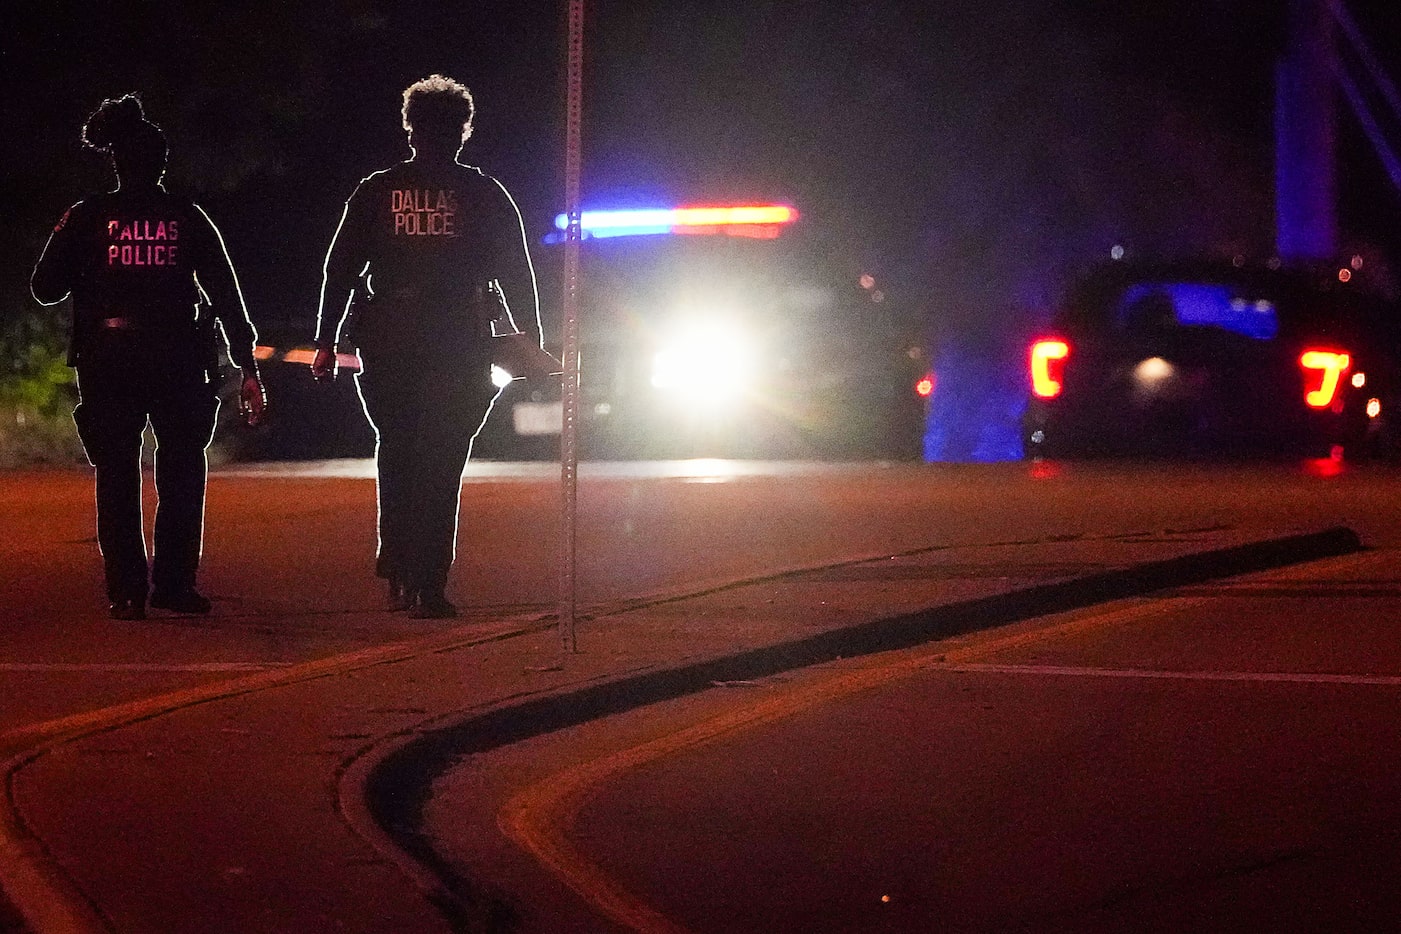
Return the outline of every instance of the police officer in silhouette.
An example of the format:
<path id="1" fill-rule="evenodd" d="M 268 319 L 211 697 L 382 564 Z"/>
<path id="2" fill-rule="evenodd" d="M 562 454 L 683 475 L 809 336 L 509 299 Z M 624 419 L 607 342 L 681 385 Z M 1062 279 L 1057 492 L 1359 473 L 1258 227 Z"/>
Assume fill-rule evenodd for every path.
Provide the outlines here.
<path id="1" fill-rule="evenodd" d="M 222 326 L 231 358 L 241 369 L 240 409 L 251 424 L 263 419 L 265 398 L 254 359 L 255 335 L 219 231 L 198 205 L 163 188 L 168 146 L 162 130 L 147 119 L 136 95 L 104 101 L 83 127 L 83 143 L 110 156 L 119 182 L 115 190 L 74 204 L 57 224 L 32 274 L 31 289 L 38 302 L 49 306 L 72 296 L 73 323 L 68 363 L 76 368 L 80 402 L 73 414 L 78 433 L 95 473 L 98 539 L 113 619 L 143 619 L 149 595 L 150 607 L 190 614 L 208 614 L 211 602 L 196 590 L 196 574 L 201 554 L 207 465 L 205 450 L 212 439 L 219 402 L 217 327 Z M 148 569 L 142 505 L 141 439 L 148 421 L 156 437 L 155 482 L 158 499 L 151 562 Z"/>
<path id="2" fill-rule="evenodd" d="M 517 307 L 535 345 L 539 346 L 538 295 L 519 210 L 501 182 L 456 160 L 473 127 L 474 105 L 467 87 L 436 74 L 408 87 L 403 94 L 402 121 L 412 153 L 411 159 L 364 178 L 350 196 L 325 261 L 313 374 L 322 379 L 334 373 L 338 340 L 357 348 L 363 366 L 356 383 L 365 411 L 377 434 L 378 546 L 376 573 L 388 581 L 390 610 L 408 610 L 413 618 L 443 618 L 457 615 L 445 589 L 454 557 L 461 479 L 473 437 L 488 413 L 496 391 L 490 380 L 490 319 L 499 314 L 510 320 L 509 302 Z"/>

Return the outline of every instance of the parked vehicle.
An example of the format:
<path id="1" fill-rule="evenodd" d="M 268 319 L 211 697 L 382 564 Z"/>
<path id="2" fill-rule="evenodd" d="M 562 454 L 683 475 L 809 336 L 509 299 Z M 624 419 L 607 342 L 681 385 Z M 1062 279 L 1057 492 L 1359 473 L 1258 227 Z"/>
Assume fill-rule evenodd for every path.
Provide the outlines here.
<path id="1" fill-rule="evenodd" d="M 1116 262 L 1095 270 L 1075 284 L 1053 322 L 1026 350 L 1030 396 L 1023 423 L 1024 445 L 1028 456 L 1127 454 L 1207 456 L 1276 453 L 1339 457 L 1377 452 L 1389 436 L 1388 420 L 1398 400 L 1395 307 L 1368 291 L 1350 269 L 1283 269 L 1210 263 L 1138 264 Z"/>
<path id="2" fill-rule="evenodd" d="M 868 274 L 823 252 L 803 230 L 796 211 L 781 204 L 584 213 L 586 237 L 581 244 L 579 436 L 582 456 L 599 459 L 711 456 L 773 458 L 913 458 L 918 455 L 923 406 L 914 389 L 924 365 L 909 355 L 912 328 Z M 517 382 L 507 388 L 478 443 L 478 452 L 487 457 L 556 456 L 561 422 L 558 387 Z M 560 245 L 553 242 L 537 253 L 547 347 L 561 354 Z"/>

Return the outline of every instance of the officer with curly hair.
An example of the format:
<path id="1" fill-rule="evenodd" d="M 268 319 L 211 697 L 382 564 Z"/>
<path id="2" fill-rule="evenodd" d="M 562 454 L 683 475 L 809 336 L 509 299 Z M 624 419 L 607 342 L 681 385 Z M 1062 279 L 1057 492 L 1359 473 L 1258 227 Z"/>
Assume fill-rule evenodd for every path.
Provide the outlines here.
<path id="1" fill-rule="evenodd" d="M 481 170 L 456 161 L 471 132 L 475 106 L 468 88 L 449 78 L 435 74 L 411 85 L 403 92 L 402 121 L 412 153 L 411 159 L 366 177 L 351 194 L 325 260 L 313 374 L 322 379 L 334 373 L 338 341 L 356 347 L 362 363 L 356 386 L 377 438 L 378 546 L 376 573 L 388 581 L 390 610 L 407 610 L 413 618 L 449 618 L 458 612 L 445 593 L 449 570 L 454 560 L 461 478 L 473 438 L 488 414 L 496 392 L 490 380 L 489 320 L 498 313 L 511 320 L 508 302 L 515 305 L 534 345 L 539 346 L 538 296 L 520 212 L 501 182 Z"/>
<path id="2" fill-rule="evenodd" d="M 255 334 L 220 233 L 199 205 L 162 187 L 168 151 L 164 132 L 147 119 L 137 96 L 105 100 L 83 126 L 83 143 L 111 157 L 118 183 L 116 190 L 76 203 L 60 219 L 33 272 L 30 286 L 37 301 L 48 306 L 72 296 L 73 323 L 68 362 L 76 368 L 80 402 L 73 414 L 80 438 L 95 472 L 98 539 L 113 619 L 144 619 L 148 595 L 151 607 L 189 614 L 207 614 L 212 605 L 195 587 L 202 546 L 208 444 L 212 440 L 219 403 L 217 331 L 221 328 L 232 360 L 241 370 L 239 408 L 251 424 L 263 419 L 266 399 L 254 359 Z M 149 422 L 156 438 L 155 481 L 158 503 L 153 534 L 153 556 L 148 567 L 142 506 L 141 439 Z"/>

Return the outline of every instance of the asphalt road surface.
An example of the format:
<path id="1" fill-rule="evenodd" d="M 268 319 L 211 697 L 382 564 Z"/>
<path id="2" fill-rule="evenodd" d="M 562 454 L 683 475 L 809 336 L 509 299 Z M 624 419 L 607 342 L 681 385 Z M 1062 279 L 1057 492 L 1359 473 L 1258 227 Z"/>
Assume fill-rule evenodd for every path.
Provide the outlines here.
<path id="1" fill-rule="evenodd" d="M 1057 659 L 992 652 L 975 660 L 999 670 L 923 663 L 897 681 L 773 724 L 785 736 L 750 730 L 694 752 L 721 761 L 666 756 L 597 788 L 596 806 L 567 816 L 597 847 L 586 855 L 604 879 L 676 923 L 705 929 L 715 910 L 704 885 L 654 885 L 656 877 L 707 880 L 706 864 L 766 852 L 762 819 L 726 826 L 719 815 L 750 797 L 789 843 L 772 857 L 802 860 L 813 840 L 797 830 L 828 824 L 859 842 L 861 826 L 885 826 L 895 852 L 916 845 L 923 868 L 961 866 L 991 841 L 975 873 L 950 882 L 981 893 L 946 918 L 975 928 L 991 919 L 1055 919 L 1061 909 L 1083 912 L 1098 878 L 1047 909 L 987 892 L 1007 885 L 1024 824 L 1064 854 L 1092 849 L 1112 834 L 1071 818 L 1129 813 L 1118 778 L 1170 816 L 1192 814 L 1210 795 L 1180 790 L 1196 775 L 1191 741 L 1209 739 L 1207 760 L 1223 763 L 1226 804 L 1250 803 L 1262 762 L 1305 762 L 1323 739 L 1337 742 L 1300 780 L 1329 794 L 1275 795 L 1296 828 L 1320 807 L 1321 841 L 1297 844 L 1327 850 L 1360 824 L 1335 821 L 1353 799 L 1383 836 L 1389 785 L 1389 630 L 1401 543 L 1401 477 L 1388 469 L 1353 469 L 1325 461 L 1247 466 L 1005 464 L 992 466 L 675 464 L 586 466 L 581 487 L 579 603 L 594 610 L 784 571 L 937 546 L 1064 541 L 1174 529 L 1221 529 L 1266 535 L 1345 523 L 1362 534 L 1371 564 L 1340 566 L 1336 585 L 1288 575 L 1251 600 L 1187 594 L 1152 602 L 1133 626 L 1090 627 Z M 0 604 L 0 749 L 11 755 L 33 725 L 192 686 L 383 645 L 464 623 L 488 633 L 504 619 L 542 618 L 557 601 L 559 495 L 549 467 L 482 464 L 469 470 L 464 486 L 458 562 L 449 588 L 465 615 L 452 623 L 416 623 L 380 612 L 383 594 L 373 574 L 374 488 L 367 462 L 217 470 L 211 480 L 201 585 L 216 604 L 209 619 L 159 615 L 133 624 L 107 620 L 92 529 L 90 477 L 83 471 L 10 473 L 0 477 L 0 557 L 8 576 Z M 871 894 L 885 913 L 849 917 L 913 931 L 940 902 L 876 848 L 829 859 L 833 872 L 861 890 L 820 882 L 851 911 L 866 912 Z M 658 846 L 640 860 L 599 829 L 616 824 L 641 833 L 630 794 L 658 815 L 682 805 L 686 814 L 664 826 L 717 831 L 673 838 L 650 827 Z M 786 747 L 807 776 L 829 776 L 823 797 L 795 816 L 770 805 L 811 785 L 791 775 L 759 781 L 762 751 Z M 840 766 L 869 762 L 881 771 L 854 776 L 856 789 L 939 789 L 971 807 L 930 811 L 930 792 L 864 801 L 848 787 Z M 1263 849 L 1245 840 L 1228 860 L 1181 867 L 1172 845 L 1140 869 L 1146 875 L 1249 866 Z M 791 888 L 770 885 L 776 906 L 801 904 L 814 884 L 790 873 Z M 964 850 L 934 852 L 945 837 L 919 839 L 940 820 L 955 822 Z M 1169 672 L 1220 671 L 1230 678 L 1116 675 L 1141 666 Z M 792 929 L 758 909 L 744 916 L 755 930 Z M 1031 873 L 1074 863 L 1089 881 L 1095 867 L 1044 856 Z M 1184 730 L 1202 710 L 1214 711 L 1210 736 Z M 722 692 L 706 700 L 718 717 L 735 699 Z M 1383 681 L 1299 680 L 1310 672 Z M 1240 773 L 1224 755 L 1239 730 Z M 1251 629 L 1232 628 L 1246 608 L 1260 617 Z M 881 759 L 881 750 L 913 748 L 921 755 Z M 606 743 L 557 755 L 596 757 Z M 1221 842 L 1205 833 L 1189 846 L 1210 850 Z M 1252 638 L 1201 639 L 1202 633 L 1252 633 Z M 1153 819 L 1141 816 L 1136 837 L 1152 837 Z M 1302 722 L 1281 716 L 1287 708 L 1317 714 Z M 1384 851 L 1375 832 L 1360 852 Z M 863 876 L 842 859 L 868 858 Z M 1328 655 L 1339 644 L 1356 646 L 1352 655 Z M 970 742 L 957 757 L 932 754 Z M 659 852 L 681 858 L 670 873 Z M 1304 866 L 1285 849 L 1281 866 Z M 795 673 L 792 684 L 830 674 Z M 1127 905 L 1144 887 L 1131 878 Z M 915 732 L 882 733 L 894 721 Z M 1340 621 L 1356 640 L 1337 641 Z M 1235 677 L 1253 672 L 1295 680 Z M 1127 742 L 1139 729 L 1153 741 Z"/>
<path id="2" fill-rule="evenodd" d="M 1217 469 L 1051 465 L 927 466 L 760 464 L 703 461 L 585 466 L 580 493 L 578 580 L 581 606 L 680 592 L 785 569 L 932 546 L 1217 525 L 1274 532 L 1332 524 L 1351 524 L 1371 545 L 1401 541 L 1392 471 L 1341 471 L 1328 461 Z M 185 684 L 227 677 L 230 670 L 275 667 L 421 633 L 426 625 L 371 612 L 382 604 L 381 582 L 373 577 L 375 494 L 369 461 L 218 471 L 210 480 L 201 586 L 216 604 L 210 619 L 161 617 L 130 624 L 107 620 L 93 530 L 91 481 L 84 470 L 0 475 L 0 562 L 7 579 L 0 607 L 0 730 Z M 470 619 L 553 610 L 559 595 L 558 479 L 549 465 L 485 465 L 468 468 L 451 593 Z"/>

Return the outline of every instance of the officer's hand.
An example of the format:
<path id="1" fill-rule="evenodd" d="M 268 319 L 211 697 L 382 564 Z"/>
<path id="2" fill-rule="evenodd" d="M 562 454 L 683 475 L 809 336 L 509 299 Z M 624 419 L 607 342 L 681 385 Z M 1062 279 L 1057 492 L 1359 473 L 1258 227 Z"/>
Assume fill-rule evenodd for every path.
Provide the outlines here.
<path id="1" fill-rule="evenodd" d="M 334 377 L 336 369 L 337 357 L 334 350 L 326 348 L 318 348 L 315 353 L 311 367 L 313 378 L 319 381 Z"/>
<path id="2" fill-rule="evenodd" d="M 267 409 L 267 402 L 265 390 L 256 371 L 244 373 L 240 386 L 239 401 L 239 412 L 249 426 L 255 426 L 263 422 Z"/>
<path id="3" fill-rule="evenodd" d="M 530 381 L 540 381 L 552 376 L 562 375 L 563 363 L 541 347 L 536 338 L 524 331 L 493 339 L 500 350 L 498 364 L 513 376 L 522 377 Z"/>

